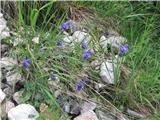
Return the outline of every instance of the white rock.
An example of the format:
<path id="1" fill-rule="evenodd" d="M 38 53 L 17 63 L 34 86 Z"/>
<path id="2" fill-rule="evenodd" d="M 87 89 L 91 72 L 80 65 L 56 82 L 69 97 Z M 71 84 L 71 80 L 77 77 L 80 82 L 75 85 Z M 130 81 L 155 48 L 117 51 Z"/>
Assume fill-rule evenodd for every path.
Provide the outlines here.
<path id="1" fill-rule="evenodd" d="M 11 108 L 15 107 L 14 103 L 10 101 L 4 101 L 1 105 L 0 116 L 2 117 L 6 117 L 6 115 Z"/>
<path id="2" fill-rule="evenodd" d="M 34 37 L 32 40 L 32 42 L 38 44 L 39 42 L 39 35 L 38 37 Z"/>
<path id="3" fill-rule="evenodd" d="M 107 40 L 107 39 L 104 35 L 100 37 L 100 42 L 103 42 Z"/>
<path id="4" fill-rule="evenodd" d="M 1 59 L 0 62 L 0 66 L 1 68 L 5 68 L 7 70 L 11 70 L 14 66 L 18 64 L 17 61 L 12 58 L 6 57 L 5 57 Z"/>
<path id="5" fill-rule="evenodd" d="M 99 83 L 95 85 L 95 89 L 98 90 L 101 88 L 105 87 L 105 85 L 100 83 Z"/>
<path id="6" fill-rule="evenodd" d="M 1 18 L 0 21 L 1 21 L 0 26 L 0 32 L 5 31 L 3 30 L 7 27 L 6 24 L 6 20 L 3 18 Z"/>
<path id="7" fill-rule="evenodd" d="M 65 31 L 63 31 L 63 34 L 69 36 L 69 33 Z"/>
<path id="8" fill-rule="evenodd" d="M 67 46 L 65 45 L 72 47 L 74 47 L 75 43 L 74 45 L 74 38 L 72 36 L 66 35 L 65 36 L 61 38 L 63 45 L 63 46 Z"/>
<path id="9" fill-rule="evenodd" d="M 70 105 L 67 101 L 67 103 L 65 103 L 64 107 L 64 111 L 67 113 L 71 112 L 70 111 Z"/>
<path id="10" fill-rule="evenodd" d="M 2 90 L 1 88 L 0 91 L 0 105 L 4 99 L 5 99 L 6 95 Z"/>
<path id="11" fill-rule="evenodd" d="M 4 31 L 1 33 L 1 37 L 0 40 L 5 39 L 5 38 L 10 36 L 9 32 Z"/>
<path id="12" fill-rule="evenodd" d="M 74 40 L 72 36 L 66 36 L 62 39 L 65 43 L 70 43 L 74 41 L 72 40 Z"/>
<path id="13" fill-rule="evenodd" d="M 5 112 L 8 113 L 10 109 L 14 108 L 15 106 L 13 102 L 9 101 L 7 101 L 5 107 Z"/>
<path id="14" fill-rule="evenodd" d="M 142 114 L 137 112 L 130 109 L 127 109 L 127 113 L 131 116 L 138 118 L 144 118 L 146 116 Z"/>
<path id="15" fill-rule="evenodd" d="M 16 104 L 20 104 L 21 103 L 20 98 L 20 96 L 21 98 L 24 91 L 19 91 L 15 93 L 14 92 L 13 99 L 18 103 Z"/>
<path id="16" fill-rule="evenodd" d="M 83 42 L 81 41 L 89 42 L 91 40 L 91 36 L 87 33 L 80 31 L 76 31 L 72 34 L 74 35 L 72 36 L 75 42 Z"/>
<path id="17" fill-rule="evenodd" d="M 101 64 L 100 71 L 100 75 L 103 81 L 109 84 L 114 84 L 114 75 L 113 68 L 113 64 L 109 62 L 104 62 Z"/>
<path id="18" fill-rule="evenodd" d="M 37 117 L 38 119 L 39 115 L 39 114 L 34 107 L 29 104 L 21 104 L 9 110 L 8 115 L 8 119 L 11 120 L 36 120 Z"/>
<path id="19" fill-rule="evenodd" d="M 96 103 L 92 102 L 85 102 L 83 103 L 81 109 L 82 107 L 81 113 L 84 113 L 90 110 L 93 111 L 96 107 L 97 106 Z"/>
<path id="20" fill-rule="evenodd" d="M 17 72 L 13 73 L 7 72 L 6 79 L 8 84 L 12 86 L 16 84 L 18 81 L 22 80 L 20 73 Z"/>
<path id="21" fill-rule="evenodd" d="M 3 15 L 4 14 L 0 13 L 0 42 L 2 39 L 6 39 L 5 38 L 10 36 L 9 30 L 7 26 L 6 25 L 6 21 L 3 17 Z"/>
<path id="22" fill-rule="evenodd" d="M 88 111 L 84 113 L 73 119 L 76 120 L 98 120 L 97 116 L 96 115 L 93 111 Z"/>
<path id="23" fill-rule="evenodd" d="M 2 31 L 4 32 L 1 32 L 1 38 L 0 39 L 4 39 L 10 36 L 10 33 L 6 31 Z"/>
<path id="24" fill-rule="evenodd" d="M 13 92 L 11 91 L 13 91 L 11 87 L 10 86 L 6 86 L 5 90 L 4 88 L 3 91 L 6 95 L 7 96 L 11 97 Z"/>
<path id="25" fill-rule="evenodd" d="M 2 19 L 3 15 L 0 11 L 0 19 L 1 17 Z"/>
<path id="26" fill-rule="evenodd" d="M 100 39 L 100 44 L 102 47 L 103 48 L 107 47 L 108 43 L 109 44 L 114 47 L 119 48 L 126 40 L 127 39 L 121 36 L 111 36 L 107 38 L 104 36 L 103 35 Z"/>

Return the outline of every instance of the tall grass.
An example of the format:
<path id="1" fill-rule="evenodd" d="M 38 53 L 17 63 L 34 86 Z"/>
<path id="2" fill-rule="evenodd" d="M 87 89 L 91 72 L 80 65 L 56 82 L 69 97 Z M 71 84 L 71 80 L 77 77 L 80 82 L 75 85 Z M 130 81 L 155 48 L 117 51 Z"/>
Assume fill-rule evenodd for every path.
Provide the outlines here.
<path id="1" fill-rule="evenodd" d="M 19 45 L 15 49 L 14 47 L 12 53 L 13 55 L 15 50 L 16 51 L 16 55 L 19 60 L 22 59 L 30 59 L 32 63 L 32 65 L 29 70 L 28 72 L 21 70 L 22 73 L 27 80 L 25 86 L 24 84 L 25 93 L 22 100 L 24 102 L 29 102 L 39 109 L 40 104 L 43 103 L 47 103 L 49 106 L 48 111 L 52 113 L 50 117 L 55 120 L 59 120 L 60 116 L 59 116 L 62 111 L 59 105 L 50 91 L 48 87 L 48 80 L 50 75 L 51 74 L 47 72 L 42 68 L 48 67 L 48 63 L 48 61 L 53 58 L 49 58 L 53 56 L 52 51 L 52 46 L 55 46 L 55 43 L 58 38 L 59 40 L 59 36 L 60 35 L 56 34 L 60 24 L 63 21 L 65 14 L 61 14 L 63 16 L 57 17 L 57 15 L 61 11 L 55 10 L 54 12 L 53 7 L 54 2 L 53 1 L 45 2 L 41 2 L 29 1 L 23 2 L 19 1 L 18 4 L 18 11 L 17 30 L 19 27 L 23 27 L 23 29 L 19 31 L 18 35 L 19 33 L 20 38 L 23 38 L 23 44 Z M 39 40 L 40 44 L 36 45 L 32 45 L 32 40 L 34 36 L 39 36 Z M 42 49 L 42 44 L 47 49 L 43 50 Z M 42 116 L 38 119 L 42 119 L 46 117 L 42 115 L 41 115 Z M 56 25 L 55 23 L 53 24 L 54 20 L 56 20 Z M 50 70 L 51 73 L 54 70 Z M 53 65 L 51 64 L 49 66 L 50 67 Z"/>
<path id="2" fill-rule="evenodd" d="M 121 88 L 126 92 L 122 93 L 125 95 L 119 94 L 115 94 L 121 97 L 120 98 L 123 96 L 122 101 L 120 100 L 122 103 L 127 104 L 125 103 L 132 104 L 132 101 L 136 104 L 140 103 L 144 105 L 149 106 L 156 112 L 157 108 L 160 108 L 160 102 L 159 104 L 160 98 L 159 93 L 160 89 L 156 86 L 160 85 L 159 77 L 160 73 L 159 56 L 158 58 L 159 50 L 159 44 L 158 40 L 159 38 L 157 33 L 159 30 L 159 24 L 157 24 L 157 21 L 159 17 L 160 19 L 159 8 L 159 3 L 149 2 L 118 2 L 120 3 L 114 2 L 84 2 L 85 5 L 91 4 L 97 9 L 102 17 L 111 17 L 117 23 L 118 23 L 119 30 L 123 36 L 125 36 L 128 40 L 129 45 L 130 43 L 130 48 L 129 53 L 126 57 L 125 62 L 132 70 L 131 71 L 130 77 L 126 78 L 127 83 L 126 81 L 124 88 Z M 115 102 L 119 100 L 119 97 L 115 97 Z M 156 45 L 158 47 L 152 47 Z"/>

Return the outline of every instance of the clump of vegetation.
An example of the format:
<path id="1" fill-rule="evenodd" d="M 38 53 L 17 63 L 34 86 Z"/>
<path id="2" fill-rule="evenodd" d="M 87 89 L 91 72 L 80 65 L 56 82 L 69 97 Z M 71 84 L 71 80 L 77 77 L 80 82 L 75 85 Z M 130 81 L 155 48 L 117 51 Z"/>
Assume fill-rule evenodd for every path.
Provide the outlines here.
<path id="1" fill-rule="evenodd" d="M 159 43 L 159 18 L 160 6 L 159 2 L 104 2 L 55 2 L 51 1 L 47 2 L 36 2 L 32 1 L 20 2 L 17 3 L 18 9 L 18 14 L 16 22 L 16 31 L 20 39 L 23 38 L 23 42 L 16 47 L 12 47 L 8 55 L 18 59 L 21 65 L 18 69 L 20 73 L 24 76 L 26 82 L 23 89 L 25 90 L 22 101 L 30 103 L 39 109 L 41 103 L 45 103 L 48 105 L 47 114 L 53 116 L 52 112 L 54 111 L 55 120 L 70 118 L 65 114 L 64 114 L 60 104 L 56 100 L 48 83 L 48 79 L 53 81 L 57 81 L 57 89 L 61 90 L 62 94 L 65 96 L 69 93 L 80 101 L 80 100 L 94 98 L 98 101 L 97 103 L 98 107 L 102 107 L 104 109 L 108 109 L 107 106 L 114 107 L 117 111 L 123 112 L 128 108 L 150 115 L 153 114 L 157 115 L 160 110 L 160 82 Z M 127 54 L 125 56 L 120 58 L 120 65 L 123 63 L 125 67 L 121 73 L 121 68 L 116 71 L 116 81 L 115 85 L 106 85 L 101 91 L 96 91 L 93 86 L 101 80 L 101 79 L 97 72 L 90 64 L 90 62 L 96 59 L 103 60 L 102 55 L 105 55 L 104 50 L 97 51 L 93 53 L 88 48 L 96 49 L 97 42 L 96 41 L 106 30 L 111 28 L 117 30 L 121 35 L 127 38 L 127 42 L 129 45 Z M 80 44 L 76 44 L 74 48 L 70 47 L 63 47 L 63 44 L 59 40 L 63 35 L 60 26 L 68 19 L 78 20 L 83 27 L 88 29 L 93 38 L 94 44 L 87 45 L 84 43 Z M 32 39 L 36 36 L 40 37 L 38 44 L 33 44 Z M 82 91 L 83 97 L 76 92 Z M 81 81 L 77 83 L 76 79 L 81 79 Z M 111 50 L 111 55 L 113 58 L 113 51 Z M 42 114 L 42 118 L 46 115 Z M 66 28 L 63 24 L 63 29 Z"/>

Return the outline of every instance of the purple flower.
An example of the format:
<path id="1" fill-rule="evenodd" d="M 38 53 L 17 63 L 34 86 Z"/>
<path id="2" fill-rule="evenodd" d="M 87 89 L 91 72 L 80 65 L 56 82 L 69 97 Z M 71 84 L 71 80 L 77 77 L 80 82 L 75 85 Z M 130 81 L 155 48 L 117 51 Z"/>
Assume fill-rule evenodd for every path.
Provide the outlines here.
<path id="1" fill-rule="evenodd" d="M 52 81 L 56 80 L 56 76 L 53 74 L 50 75 L 50 80 L 54 80 Z"/>
<path id="2" fill-rule="evenodd" d="M 81 44 L 81 48 L 86 49 L 87 48 L 87 44 L 83 41 Z"/>
<path id="3" fill-rule="evenodd" d="M 70 29 L 71 25 L 71 21 L 67 21 L 63 23 L 62 23 L 60 27 L 60 29 L 65 31 L 69 29 Z"/>
<path id="4" fill-rule="evenodd" d="M 126 44 L 120 47 L 120 56 L 122 56 L 127 53 L 129 48 L 128 44 Z"/>
<path id="5" fill-rule="evenodd" d="M 30 60 L 28 58 L 27 60 L 23 60 L 22 64 L 24 68 L 28 68 L 28 67 L 30 64 Z"/>
<path id="6" fill-rule="evenodd" d="M 59 46 L 63 46 L 62 42 L 61 41 L 57 41 L 56 45 Z"/>
<path id="7" fill-rule="evenodd" d="M 82 90 L 85 86 L 85 82 L 83 81 L 81 81 L 77 83 L 75 87 L 75 90 L 78 92 Z"/>
<path id="8" fill-rule="evenodd" d="M 82 57 L 84 58 L 82 59 L 86 59 L 90 57 L 91 55 L 91 51 L 89 50 L 85 50 L 83 53 Z"/>

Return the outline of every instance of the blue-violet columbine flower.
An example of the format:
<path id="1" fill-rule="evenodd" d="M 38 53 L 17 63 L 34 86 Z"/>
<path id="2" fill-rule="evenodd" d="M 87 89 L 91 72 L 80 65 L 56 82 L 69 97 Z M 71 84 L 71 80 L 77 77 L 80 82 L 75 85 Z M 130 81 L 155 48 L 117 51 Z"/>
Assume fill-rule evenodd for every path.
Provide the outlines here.
<path id="1" fill-rule="evenodd" d="M 82 59 L 86 59 L 90 57 L 91 55 L 91 51 L 89 50 L 85 50 L 83 53 L 82 57 L 84 58 Z"/>
<path id="2" fill-rule="evenodd" d="M 87 47 L 86 41 L 85 43 L 84 40 L 81 44 L 81 48 L 86 49 Z"/>
<path id="3" fill-rule="evenodd" d="M 67 21 L 61 24 L 60 29 L 65 31 L 69 29 L 70 29 L 71 25 L 71 21 L 69 21 L 71 20 Z"/>
<path id="4" fill-rule="evenodd" d="M 24 68 L 28 68 L 28 67 L 30 64 L 30 60 L 28 58 L 27 60 L 23 60 L 22 64 Z"/>
<path id="5" fill-rule="evenodd" d="M 56 45 L 59 46 L 63 46 L 62 42 L 61 41 L 57 41 Z"/>
<path id="6" fill-rule="evenodd" d="M 120 55 L 122 56 L 127 53 L 129 48 L 128 44 L 126 44 L 120 47 Z"/>
<path id="7" fill-rule="evenodd" d="M 56 80 L 56 76 L 53 74 L 50 75 L 50 80 L 54 80 L 52 81 Z"/>
<path id="8" fill-rule="evenodd" d="M 81 81 L 77 83 L 75 87 L 75 90 L 78 92 L 82 90 L 85 86 L 85 82 L 83 81 Z"/>

